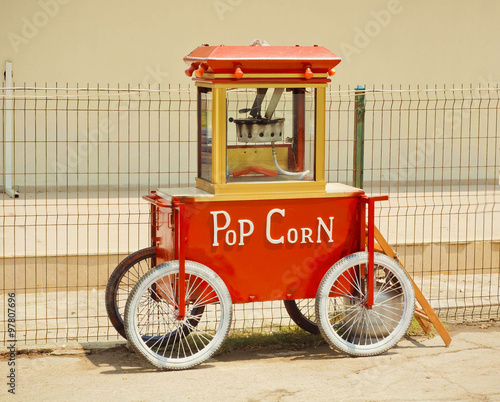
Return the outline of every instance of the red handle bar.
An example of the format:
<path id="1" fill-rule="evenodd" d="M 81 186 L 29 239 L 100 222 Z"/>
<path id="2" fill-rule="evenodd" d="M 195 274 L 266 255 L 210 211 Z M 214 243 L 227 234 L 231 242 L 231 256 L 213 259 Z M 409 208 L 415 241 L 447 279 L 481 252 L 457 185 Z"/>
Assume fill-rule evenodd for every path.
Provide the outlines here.
<path id="1" fill-rule="evenodd" d="M 145 200 L 157 206 L 162 207 L 170 207 L 173 206 L 169 203 L 167 203 L 161 202 L 155 199 L 148 195 L 144 195 L 146 196 L 141 197 Z"/>

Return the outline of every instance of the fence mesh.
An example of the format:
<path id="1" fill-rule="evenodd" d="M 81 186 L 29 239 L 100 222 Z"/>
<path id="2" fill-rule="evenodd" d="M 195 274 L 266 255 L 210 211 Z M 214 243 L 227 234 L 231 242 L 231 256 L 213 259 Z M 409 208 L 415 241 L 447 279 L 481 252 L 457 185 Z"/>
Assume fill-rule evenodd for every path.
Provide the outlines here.
<path id="1" fill-rule="evenodd" d="M 29 344 L 75 340 L 81 342 L 119 339 L 107 318 L 104 302 L 104 288 L 113 269 L 128 254 L 150 245 L 148 205 L 139 198 L 153 189 L 194 183 L 196 172 L 196 93 L 191 89 L 151 87 L 50 87 L 46 85 L 0 87 L 0 104 L 2 124 L 1 227 L 1 335 L 7 343 L 8 295 L 15 292 L 17 340 Z M 499 119 L 499 88 L 454 87 L 379 87 L 366 89 L 364 187 L 367 193 L 389 193 L 389 201 L 380 203 L 376 223 L 441 317 L 449 321 L 457 321 L 498 318 L 500 310 L 500 203 L 498 181 L 500 162 Z M 349 87 L 329 91 L 327 98 L 327 180 L 353 184 L 355 91 Z M 263 331 L 292 325 L 281 302 L 236 305 L 233 328 L 248 331 Z"/>

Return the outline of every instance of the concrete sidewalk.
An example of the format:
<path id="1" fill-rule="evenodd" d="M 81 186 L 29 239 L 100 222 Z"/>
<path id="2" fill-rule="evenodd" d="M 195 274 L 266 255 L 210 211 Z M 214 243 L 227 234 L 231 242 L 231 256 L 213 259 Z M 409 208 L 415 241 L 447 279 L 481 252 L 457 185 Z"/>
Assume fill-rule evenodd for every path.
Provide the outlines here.
<path id="1" fill-rule="evenodd" d="M 156 371 L 125 347 L 98 351 L 94 350 L 89 354 L 77 350 L 66 356 L 18 356 L 16 362 L 16 395 L 18 400 L 57 400 L 72 401 L 111 400 L 144 401 L 154 400 L 231 401 L 237 400 L 248 401 L 345 400 L 349 401 L 370 400 L 500 400 L 500 322 L 486 324 L 460 325 L 449 328 L 453 339 L 450 348 L 445 348 L 440 337 L 429 338 L 416 336 L 403 339 L 398 346 L 383 355 L 367 358 L 351 358 L 333 351 L 326 346 L 297 351 L 265 352 L 246 352 L 240 351 L 218 356 L 192 370 L 176 372 Z M 1 363 L 2 376 L 7 376 L 8 367 L 5 360 Z M 6 380 L 0 391 L 1 400 L 6 400 Z"/>

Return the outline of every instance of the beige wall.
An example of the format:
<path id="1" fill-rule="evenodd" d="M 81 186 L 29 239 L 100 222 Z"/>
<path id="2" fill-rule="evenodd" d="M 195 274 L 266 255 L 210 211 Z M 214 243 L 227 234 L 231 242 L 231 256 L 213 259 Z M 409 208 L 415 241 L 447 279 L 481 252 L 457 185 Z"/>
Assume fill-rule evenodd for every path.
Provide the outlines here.
<path id="1" fill-rule="evenodd" d="M 79 83 L 170 83 L 185 86 L 190 82 L 182 73 L 185 68 L 182 58 L 200 43 L 236 45 L 247 44 L 255 38 L 262 38 L 274 45 L 324 45 L 344 58 L 334 81 L 340 84 L 405 84 L 482 83 L 500 81 L 499 22 L 500 4 L 498 0 L 469 1 L 461 0 L 375 0 L 310 1 L 234 0 L 185 1 L 159 0 L 136 1 L 126 0 L 0 0 L 0 70 L 4 70 L 5 60 L 11 60 L 14 66 L 14 80 L 18 82 Z"/>
<path id="2" fill-rule="evenodd" d="M 288 1 L 234 0 L 150 1 L 134 2 L 127 0 L 0 0 L 0 72 L 7 59 L 13 62 L 16 83 L 65 86 L 126 85 L 168 84 L 185 87 L 192 82 L 184 74 L 183 57 L 201 43 L 248 44 L 257 37 L 276 45 L 324 45 L 343 57 L 333 85 L 410 85 L 481 84 L 500 82 L 500 25 L 496 20 L 500 12 L 499 1 L 423 0 Z M 15 187 L 52 188 L 56 186 L 156 186 L 155 176 L 160 186 L 191 183 L 196 170 L 195 127 L 193 94 L 163 94 L 165 101 L 148 102 L 148 94 L 124 94 L 118 103 L 116 96 L 98 95 L 102 103 L 86 102 L 84 93 L 77 101 L 73 91 L 68 99 L 44 101 L 44 93 L 20 92 L 14 101 L 13 124 L 13 165 Z M 395 116 L 385 113 L 367 114 L 367 138 L 389 138 L 397 127 L 400 142 L 392 141 L 397 153 L 380 141 L 371 144 L 374 153 L 365 152 L 366 181 L 421 181 L 426 177 L 445 180 L 468 177 L 468 167 L 483 166 L 471 178 L 482 181 L 497 181 L 498 143 L 496 149 L 493 141 L 497 132 L 496 109 L 488 109 L 490 94 L 484 91 L 462 94 L 469 101 L 424 102 L 410 113 L 400 113 L 409 103 L 390 103 L 391 95 L 368 95 L 369 104 L 395 110 Z M 333 142 L 327 150 L 328 169 L 341 172 L 328 180 L 350 182 L 349 162 L 352 154 L 349 141 Z M 333 125 L 327 133 L 345 141 L 352 132 L 352 115 L 348 112 L 329 115 Z M 4 155 L 9 149 L 4 145 L 0 157 L 0 188 L 4 186 Z M 8 114 L 0 112 L 0 137 L 5 141 L 4 119 Z M 445 106 L 446 113 L 427 114 L 426 108 L 439 110 Z M 137 113 L 145 108 L 163 113 Z M 0 111 L 7 107 L 0 95 Z M 379 160 L 381 169 L 369 169 Z M 464 137 L 460 142 L 455 139 L 458 132 Z M 133 140 L 146 140 L 137 147 Z M 487 170 L 480 161 L 489 161 Z M 191 159 L 184 158 L 188 148 Z M 437 171 L 442 166 L 455 167 Z"/>

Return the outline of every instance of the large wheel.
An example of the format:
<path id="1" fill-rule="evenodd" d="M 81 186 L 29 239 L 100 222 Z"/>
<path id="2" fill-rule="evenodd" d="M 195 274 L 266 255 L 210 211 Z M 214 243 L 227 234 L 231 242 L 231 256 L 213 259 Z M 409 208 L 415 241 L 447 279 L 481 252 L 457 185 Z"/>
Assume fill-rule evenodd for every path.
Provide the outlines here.
<path id="1" fill-rule="evenodd" d="M 318 326 L 315 321 L 315 299 L 301 299 L 299 300 L 285 300 L 284 303 L 286 309 L 291 319 L 301 328 L 310 333 L 315 334 L 319 334 L 320 332 Z"/>
<path id="2" fill-rule="evenodd" d="M 351 355 L 360 356 L 376 355 L 384 352 L 396 344 L 406 332 L 413 318 L 415 299 L 413 285 L 406 271 L 395 261 L 383 254 L 375 253 L 374 266 L 374 304 L 371 310 L 366 307 L 367 292 L 366 277 L 367 273 L 368 253 L 360 252 L 348 256 L 337 262 L 325 275 L 319 287 L 316 299 L 316 315 L 321 333 L 332 346 Z M 365 275 L 360 275 L 364 269 Z"/>
<path id="3" fill-rule="evenodd" d="M 184 320 L 178 320 L 177 292 L 179 277 L 179 261 L 171 261 L 162 264 L 145 274 L 132 289 L 125 308 L 125 331 L 128 339 L 136 351 L 141 354 L 154 366 L 164 369 L 186 369 L 202 363 L 215 353 L 225 340 L 231 324 L 232 304 L 229 292 L 220 277 L 204 265 L 191 261 L 185 262 L 186 304 Z"/>
<path id="4" fill-rule="evenodd" d="M 110 320 L 115 329 L 121 336 L 126 337 L 123 316 L 126 302 L 133 287 L 141 277 L 155 265 L 156 247 L 149 247 L 138 251 L 130 255 L 120 262 L 111 275 L 108 281 L 105 294 L 105 299 L 106 309 Z"/>

